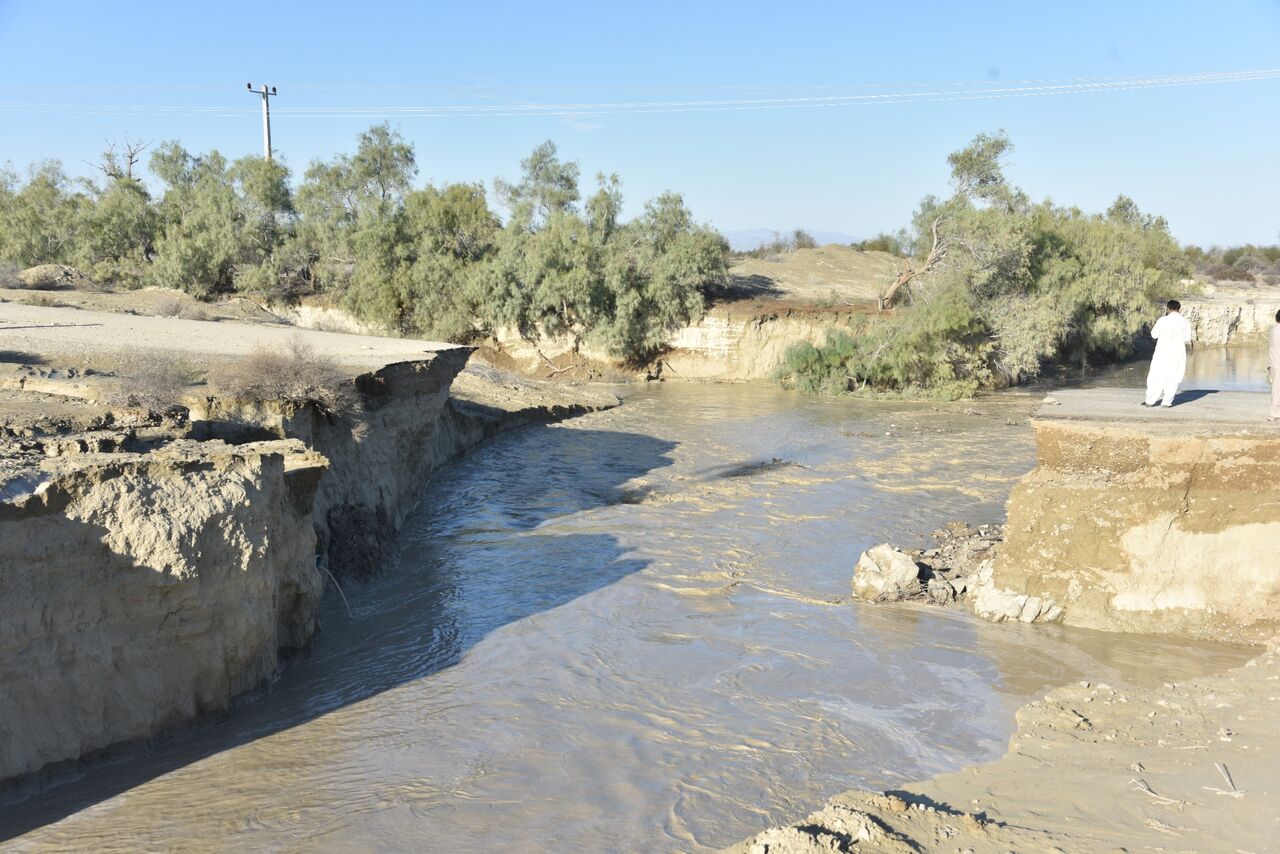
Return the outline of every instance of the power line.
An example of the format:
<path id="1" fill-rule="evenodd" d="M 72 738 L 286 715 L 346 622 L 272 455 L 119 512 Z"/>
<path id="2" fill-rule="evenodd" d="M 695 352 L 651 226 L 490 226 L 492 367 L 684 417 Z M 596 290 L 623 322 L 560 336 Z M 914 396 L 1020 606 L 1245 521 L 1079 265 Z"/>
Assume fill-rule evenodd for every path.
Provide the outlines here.
<path id="1" fill-rule="evenodd" d="M 295 118 L 331 119 L 350 118 L 442 118 L 475 117 L 506 118 L 540 116 L 622 115 L 689 112 L 727 112 L 1006 99 L 1264 81 L 1280 79 L 1280 68 L 1244 71 L 1113 78 L 1064 78 L 1059 80 L 972 83 L 922 84 L 924 91 L 912 91 L 901 85 L 895 91 L 875 93 L 679 100 L 543 103 L 519 101 L 499 104 L 457 104 L 371 107 L 353 106 L 302 106 L 277 109 L 277 114 Z M 90 115 L 243 117 L 248 110 L 217 106 L 176 105 L 172 106 L 103 104 L 0 102 L 0 112 L 85 114 Z M 264 99 L 264 135 L 269 136 L 267 94 L 257 91 Z"/>

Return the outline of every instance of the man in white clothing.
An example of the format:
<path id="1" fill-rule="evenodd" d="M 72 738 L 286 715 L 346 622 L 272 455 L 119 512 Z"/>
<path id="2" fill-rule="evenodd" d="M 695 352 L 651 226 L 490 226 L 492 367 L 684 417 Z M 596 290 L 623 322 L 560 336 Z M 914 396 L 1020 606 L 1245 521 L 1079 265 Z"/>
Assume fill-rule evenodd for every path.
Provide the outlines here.
<path id="1" fill-rule="evenodd" d="M 1179 385 L 1184 378 L 1187 358 L 1186 349 L 1192 338 L 1191 324 L 1180 314 L 1180 302 L 1171 299 L 1167 304 L 1167 314 L 1156 322 L 1151 331 L 1152 338 L 1156 340 L 1156 347 L 1148 375 L 1146 396 L 1143 406 L 1154 406 L 1162 401 L 1162 407 L 1171 407 Z"/>

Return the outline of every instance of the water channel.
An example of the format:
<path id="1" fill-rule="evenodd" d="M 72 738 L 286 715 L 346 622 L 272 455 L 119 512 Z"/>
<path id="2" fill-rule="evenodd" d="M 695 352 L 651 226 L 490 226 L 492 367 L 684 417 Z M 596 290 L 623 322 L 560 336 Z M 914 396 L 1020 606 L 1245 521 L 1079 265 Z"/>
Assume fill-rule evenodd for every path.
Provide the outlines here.
<path id="1" fill-rule="evenodd" d="M 881 541 L 920 546 L 947 520 L 999 521 L 1008 490 L 1034 463 L 1028 418 L 1040 394 L 1008 393 L 956 404 L 880 403 L 807 397 L 763 385 L 666 385 L 628 390 L 624 407 L 503 437 L 436 475 L 401 535 L 393 564 L 371 582 L 347 585 L 351 616 L 336 596 L 326 599 L 323 630 L 309 656 L 290 665 L 266 695 L 242 703 L 232 714 L 143 751 L 95 761 L 30 799 L 0 804 L 0 835 L 14 851 L 132 850 L 707 851 L 729 844 L 773 823 L 799 817 L 842 789 L 890 787 L 1001 755 L 1011 732 L 1015 708 L 1049 687 L 1079 678 L 1148 684 L 1226 668 L 1248 657 L 1239 649 L 1049 627 L 987 625 L 956 609 L 850 603 L 850 574 L 860 550 Z M 1195 356 L 1190 383 L 1249 388 L 1251 367 Z M 1109 381 L 1141 384 L 1121 370 Z"/>

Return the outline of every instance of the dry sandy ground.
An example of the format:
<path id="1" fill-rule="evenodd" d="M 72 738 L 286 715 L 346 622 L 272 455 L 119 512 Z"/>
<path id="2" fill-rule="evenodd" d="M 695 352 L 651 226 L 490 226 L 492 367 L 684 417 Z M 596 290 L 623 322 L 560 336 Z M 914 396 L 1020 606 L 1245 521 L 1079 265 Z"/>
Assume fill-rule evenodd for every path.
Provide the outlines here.
<path id="1" fill-rule="evenodd" d="M 773 301 L 791 306 L 840 305 L 848 302 L 873 303 L 895 274 L 897 261 L 893 256 L 882 252 L 862 252 L 835 243 L 821 248 L 805 249 L 766 258 L 749 258 L 734 265 L 731 270 L 733 300 L 756 299 Z"/>
<path id="2" fill-rule="evenodd" d="M 116 292 L 91 288 L 68 288 L 48 290 L 0 288 L 0 301 L 48 307 L 68 307 L 144 315 L 181 317 L 186 319 L 237 320 L 280 324 L 286 322 L 265 305 L 247 297 L 237 296 L 206 303 L 178 290 L 152 287 Z"/>
<path id="3" fill-rule="evenodd" d="M 302 329 L 286 325 L 192 320 L 170 317 L 143 316 L 106 311 L 0 302 L 0 353 L 56 354 L 63 363 L 74 365 L 127 357 L 146 351 L 174 353 L 192 360 L 237 358 L 259 347 L 284 348 L 297 339 L 341 366 L 361 371 L 379 368 L 390 363 L 421 358 L 458 345 L 417 340 L 354 335 Z"/>
<path id="4" fill-rule="evenodd" d="M 771 829 L 730 850 L 738 854 L 794 854 L 823 851 L 886 852 L 1174 851 L 1179 852 L 1273 852 L 1280 849 L 1280 756 L 1280 656 L 1271 651 L 1228 673 L 1155 689 L 1128 689 L 1085 683 L 1057 689 L 1018 711 L 1018 729 L 1004 758 L 886 794 L 851 792 L 834 798 L 823 810 L 792 827 Z"/>

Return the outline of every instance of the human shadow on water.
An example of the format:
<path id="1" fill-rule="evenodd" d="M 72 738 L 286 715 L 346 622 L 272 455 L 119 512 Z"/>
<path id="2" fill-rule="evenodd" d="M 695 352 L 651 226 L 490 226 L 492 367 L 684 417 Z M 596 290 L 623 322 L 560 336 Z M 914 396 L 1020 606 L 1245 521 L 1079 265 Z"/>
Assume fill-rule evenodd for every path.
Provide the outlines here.
<path id="1" fill-rule="evenodd" d="M 322 629 L 309 654 L 288 666 L 267 692 L 238 701 L 230 713 L 144 745 L 129 747 L 56 774 L 35 794 L 13 791 L 0 802 L 0 842 L 26 833 L 214 754 L 301 726 L 314 719 L 453 666 L 476 644 L 503 626 L 566 604 L 646 567 L 646 561 L 627 556 L 616 537 L 573 518 L 577 514 L 621 504 L 625 481 L 669 464 L 674 443 L 639 434 L 538 426 L 501 438 L 444 469 L 427 484 L 419 504 L 400 531 L 393 556 L 380 574 L 363 583 L 343 583 L 351 614 L 337 595 L 327 596 L 322 609 Z"/>

